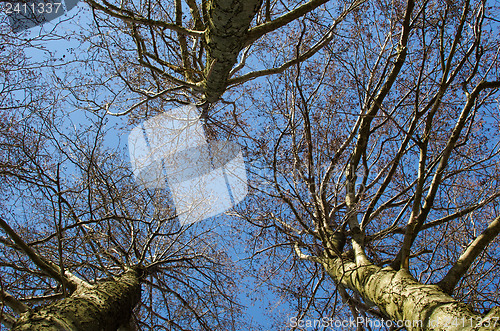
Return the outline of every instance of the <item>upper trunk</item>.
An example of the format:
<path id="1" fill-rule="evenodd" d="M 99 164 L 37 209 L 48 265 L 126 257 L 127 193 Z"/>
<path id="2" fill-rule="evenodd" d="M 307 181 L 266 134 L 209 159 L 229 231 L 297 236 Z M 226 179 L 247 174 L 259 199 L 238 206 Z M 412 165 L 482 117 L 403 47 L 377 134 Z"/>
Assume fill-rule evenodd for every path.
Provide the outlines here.
<path id="1" fill-rule="evenodd" d="M 262 4 L 262 0 L 214 0 L 209 2 L 205 10 L 206 14 L 207 30 L 205 34 L 205 39 L 207 50 L 204 87 L 206 99 L 210 102 L 215 102 L 225 91 L 230 72 L 234 65 L 236 64 L 238 55 L 244 46 L 246 41 L 246 36 L 251 22 Z"/>
<path id="2" fill-rule="evenodd" d="M 75 331 L 104 330 L 115 331 L 120 325 L 124 325 L 129 321 L 133 308 L 140 301 L 141 292 L 138 272 L 131 269 L 115 280 L 110 280 L 87 287 L 80 287 L 69 297 L 37 310 L 24 313 L 13 326 L 12 330 L 24 330 L 28 331 L 37 330 L 70 330 Z"/>
<path id="3" fill-rule="evenodd" d="M 500 312 L 498 308 L 492 309 L 486 316 L 474 312 L 465 304 L 457 301 L 445 293 L 436 285 L 428 285 L 422 284 L 415 280 L 407 270 L 403 269 L 396 271 L 389 267 L 383 268 L 373 265 L 358 266 L 354 263 L 337 258 L 333 259 L 325 259 L 323 265 L 330 276 L 336 281 L 360 294 L 366 301 L 374 304 L 388 317 L 404 326 L 408 330 L 498 330 L 500 326 Z"/>

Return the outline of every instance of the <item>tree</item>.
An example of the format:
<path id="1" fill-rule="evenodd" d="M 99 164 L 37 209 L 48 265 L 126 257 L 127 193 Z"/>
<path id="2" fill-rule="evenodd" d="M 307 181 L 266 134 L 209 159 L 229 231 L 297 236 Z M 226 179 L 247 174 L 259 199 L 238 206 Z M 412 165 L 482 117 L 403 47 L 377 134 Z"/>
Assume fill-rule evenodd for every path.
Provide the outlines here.
<path id="1" fill-rule="evenodd" d="M 149 112 L 159 103 L 170 101 L 203 103 L 206 108 L 221 98 L 225 91 L 254 79 L 283 71 L 296 63 L 312 57 L 330 41 L 336 28 L 349 13 L 358 8 L 362 1 L 350 1 L 340 4 L 336 14 L 328 13 L 319 21 L 311 20 L 311 30 L 320 29 L 319 37 L 311 47 L 303 50 L 298 58 L 287 58 L 264 69 L 249 71 L 245 65 L 247 61 L 263 55 L 258 49 L 274 41 L 272 34 L 286 34 L 285 26 L 308 13 L 312 13 L 326 3 L 326 0 L 315 0 L 293 3 L 289 6 L 276 2 L 264 1 L 202 1 L 200 5 L 197 1 L 149 2 L 145 3 L 97 1 L 87 2 L 93 7 L 96 26 L 87 33 L 95 37 L 87 54 L 81 57 L 84 62 L 94 61 L 106 68 L 103 83 L 115 94 L 100 104 L 90 98 L 85 102 L 95 103 L 94 109 L 105 109 L 112 114 L 128 114 L 137 109 Z M 89 41 L 87 34 L 81 41 Z M 136 111 L 133 116 L 144 115 Z M 72 89 L 69 81 L 66 87 Z M 107 34 L 114 34 L 108 39 Z"/>
<path id="2" fill-rule="evenodd" d="M 0 266 L 2 270 L 0 299 L 2 303 L 1 322 L 15 330 L 55 329 L 74 330 L 115 330 L 119 327 L 134 329 L 162 328 L 180 330 L 193 327 L 205 330 L 250 328 L 249 324 L 239 317 L 241 308 L 237 301 L 238 268 L 220 247 L 226 241 L 208 225 L 182 227 L 172 220 L 176 217 L 163 190 L 144 190 L 134 182 L 128 162 L 120 148 L 106 146 L 106 116 L 77 117 L 78 123 L 68 120 L 68 113 L 47 107 L 45 112 L 36 106 L 22 110 L 12 119 L 3 123 L 1 172 L 3 191 L 8 198 L 3 200 L 0 226 L 2 230 Z"/>
<path id="3" fill-rule="evenodd" d="M 265 229 L 273 228 L 282 235 L 281 246 L 270 240 L 271 255 L 276 256 L 286 243 L 294 248 L 298 258 L 322 266 L 325 270 L 314 275 L 316 281 L 303 282 L 306 287 L 283 288 L 298 297 L 305 296 L 305 304 L 299 307 L 294 321 L 307 317 L 309 308 L 317 311 L 309 316 L 335 316 L 340 308 L 321 306 L 321 300 L 307 300 L 319 292 L 324 295 L 328 288 L 324 279 L 330 277 L 355 319 L 369 313 L 380 319 L 405 322 L 408 330 L 496 329 L 499 316 L 496 280 L 499 265 L 495 260 L 500 228 L 497 212 L 498 118 L 495 113 L 497 90 L 500 84 L 497 68 L 498 41 L 491 33 L 496 25 L 492 13 L 499 8 L 489 6 L 484 2 L 452 4 L 408 1 L 389 7 L 380 2 L 362 5 L 345 27 L 319 57 L 299 64 L 272 83 L 272 102 L 253 99 L 254 105 L 265 118 L 259 122 L 277 129 L 246 127 L 247 138 L 260 137 L 254 149 L 256 158 L 260 155 L 271 172 L 260 183 L 271 182 L 274 187 L 259 213 L 245 217 L 254 224 L 259 223 Z M 474 278 L 484 280 L 483 286 L 473 283 Z M 330 304 L 335 297 L 330 294 L 325 301 Z M 304 46 L 298 41 L 297 50 Z"/>

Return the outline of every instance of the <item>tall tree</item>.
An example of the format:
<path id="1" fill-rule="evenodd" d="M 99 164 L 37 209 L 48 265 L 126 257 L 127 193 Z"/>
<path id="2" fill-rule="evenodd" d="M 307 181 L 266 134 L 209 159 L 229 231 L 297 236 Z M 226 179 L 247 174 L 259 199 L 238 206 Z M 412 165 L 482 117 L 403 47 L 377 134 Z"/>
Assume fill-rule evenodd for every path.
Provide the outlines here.
<path id="1" fill-rule="evenodd" d="M 318 20 L 310 20 L 310 31 L 318 30 L 316 42 L 295 57 L 284 58 L 263 68 L 262 47 L 271 47 L 276 41 L 273 34 L 286 35 L 286 28 L 290 23 L 307 14 L 320 12 L 325 8 L 326 0 L 296 1 L 287 4 L 268 0 L 238 1 L 215 0 L 198 3 L 194 0 L 165 2 L 154 1 L 116 2 L 90 0 L 96 23 L 95 30 L 88 32 L 95 36 L 88 54 L 82 57 L 82 61 L 95 61 L 105 65 L 107 78 L 103 79 L 115 94 L 105 102 L 96 104 L 94 108 L 104 108 L 113 114 L 140 114 L 154 107 L 156 101 L 165 100 L 185 102 L 203 103 L 207 106 L 219 100 L 225 92 L 245 82 L 274 73 L 282 72 L 296 63 L 312 57 L 330 41 L 336 28 L 348 14 L 357 8 L 363 1 L 356 0 L 338 4 L 335 12 L 330 10 Z M 259 59 L 258 70 L 249 70 L 245 63 Z M 90 39 L 85 35 L 85 42 Z"/>
<path id="2" fill-rule="evenodd" d="M 254 139 L 250 155 L 271 171 L 255 171 L 255 190 L 270 194 L 266 201 L 256 201 L 251 213 L 240 211 L 244 218 L 270 232 L 264 246 L 258 246 L 255 252 L 265 252 L 272 257 L 288 255 L 286 246 L 307 264 L 294 260 L 287 265 L 305 268 L 284 279 L 281 290 L 297 298 L 297 314 L 291 321 L 292 327 L 306 326 L 304 319 L 341 316 L 341 306 L 331 305 L 338 294 L 349 308 L 359 330 L 367 326 L 368 316 L 406 326 L 407 330 L 495 329 L 499 328 L 498 287 L 498 234 L 500 230 L 498 211 L 498 90 L 499 86 L 497 22 L 494 18 L 498 8 L 485 2 L 444 3 L 429 1 L 407 1 L 390 5 L 380 2 L 365 4 L 347 20 L 338 35 L 320 56 L 298 64 L 266 86 L 271 94 L 268 100 L 251 99 L 257 112 L 237 110 L 246 106 L 238 102 L 234 110 L 242 116 L 258 113 L 261 126 L 256 128 L 248 118 L 239 118 L 247 139 Z M 307 46 L 308 36 L 304 27 L 295 52 Z"/>
<path id="3" fill-rule="evenodd" d="M 106 115 L 77 116 L 74 123 L 69 113 L 55 110 L 57 104 L 41 109 L 37 105 L 32 108 L 19 108 L 17 115 L 4 120 L 0 143 L 2 188 L 5 197 L 1 202 L 0 231 L 0 284 L 1 322 L 15 330 L 35 330 L 44 327 L 55 330 L 115 330 L 119 327 L 134 329 L 147 329 L 159 327 L 166 330 L 181 330 L 194 327 L 204 330 L 221 329 L 234 330 L 251 326 L 242 318 L 235 285 L 239 279 L 238 268 L 221 248 L 230 237 L 214 231 L 209 224 L 180 227 L 164 190 L 146 190 L 135 184 L 124 149 L 106 146 L 107 139 L 117 139 L 105 133 L 112 129 L 106 125 Z"/>
<path id="4" fill-rule="evenodd" d="M 101 143 L 104 118 L 91 116 L 91 125 L 70 134 L 62 129 L 69 126 L 57 114 L 57 108 L 68 104 L 39 104 L 16 106 L 24 111 L 6 121 L 7 133 L 2 142 L 6 150 L 3 176 L 17 202 L 5 204 L 5 216 L 0 224 L 6 236 L 1 239 L 5 249 L 1 264 L 5 271 L 2 293 L 2 321 L 16 329 L 29 329 L 42 325 L 85 330 L 89 328 L 113 329 L 127 323 L 133 308 L 139 301 L 139 284 L 148 284 L 149 302 L 142 300 L 135 316 L 137 326 L 159 323 L 174 329 L 196 324 L 205 329 L 235 329 L 240 321 L 237 317 L 239 307 L 233 302 L 234 290 L 231 286 L 234 273 L 227 256 L 218 252 L 210 237 L 176 228 L 171 209 L 163 205 L 166 195 L 144 191 L 138 194 L 126 166 L 112 158 L 107 158 Z M 208 102 L 216 101 L 229 86 L 267 73 L 257 73 L 236 82 L 229 82 L 240 51 L 247 46 L 240 67 L 245 63 L 249 45 L 262 36 L 317 8 L 326 1 L 312 1 L 271 20 L 271 3 L 266 4 L 266 19 L 257 23 L 255 17 L 260 10 L 261 2 L 203 2 L 201 11 L 193 1 L 187 1 L 195 26 L 192 30 L 184 28 L 183 5 L 178 0 L 173 7 L 162 8 L 161 3 L 150 4 L 137 12 L 105 2 L 91 2 L 91 6 L 123 21 L 137 48 L 138 63 L 150 72 L 136 82 L 128 75 L 137 68 L 122 65 L 111 72 L 114 78 L 125 79 L 128 88 L 146 98 L 132 108 L 176 90 L 189 88 Z M 97 82 L 83 71 L 79 77 L 69 74 L 75 105 L 80 107 L 82 101 L 99 106 L 97 99 L 86 99 L 81 87 L 102 88 L 106 81 Z M 121 48 L 128 43 L 112 43 L 106 47 L 91 45 L 89 52 L 100 47 L 111 54 L 113 47 Z M 170 56 L 171 38 L 170 32 L 175 33 L 180 52 Z M 94 58 L 86 58 L 85 67 L 95 68 Z M 323 42 L 303 57 L 309 57 L 327 43 Z M 118 54 L 107 64 L 114 67 L 122 55 Z M 175 22 L 168 22 L 170 8 L 174 10 Z M 187 47 L 186 36 L 193 36 L 193 47 Z M 161 302 L 163 309 L 155 309 L 156 302 Z M 20 213 L 29 204 L 29 214 Z M 65 98 L 61 91 L 54 100 Z M 291 61 L 275 71 L 291 66 Z M 64 83 L 56 72 L 56 82 Z M 352 3 L 345 13 L 358 5 Z M 48 106 L 52 111 L 39 111 Z M 27 86 L 20 84 L 19 88 L 26 90 Z M 38 304 L 44 307 L 33 311 Z M 21 315 L 16 323 L 15 314 Z M 144 32 L 152 34 L 143 38 Z M 93 97 L 97 94 L 89 89 Z"/>

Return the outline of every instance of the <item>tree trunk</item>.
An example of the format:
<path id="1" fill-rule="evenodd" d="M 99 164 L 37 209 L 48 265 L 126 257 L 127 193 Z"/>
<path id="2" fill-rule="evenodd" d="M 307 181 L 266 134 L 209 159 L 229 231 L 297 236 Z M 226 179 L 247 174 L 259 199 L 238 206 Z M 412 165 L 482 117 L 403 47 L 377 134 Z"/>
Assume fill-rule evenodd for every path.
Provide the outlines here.
<path id="1" fill-rule="evenodd" d="M 24 313 L 13 326 L 12 330 L 24 330 L 28 331 L 39 330 L 75 331 L 104 330 L 115 331 L 122 325 L 127 324 L 131 316 L 132 310 L 140 300 L 141 292 L 138 272 L 131 269 L 115 280 L 110 280 L 87 287 L 81 286 L 69 297 L 37 310 Z"/>
<path id="2" fill-rule="evenodd" d="M 360 294 L 366 302 L 370 302 L 377 306 L 381 311 L 392 320 L 393 325 L 403 326 L 408 330 L 500 330 L 500 310 L 497 306 L 487 314 L 483 315 L 473 312 L 466 304 L 459 302 L 444 292 L 436 285 L 428 285 L 422 284 L 415 280 L 405 268 L 397 271 L 389 267 L 383 268 L 373 265 L 358 266 L 353 262 L 342 260 L 338 258 L 330 259 L 325 258 L 322 263 L 329 275 L 336 281 Z"/>
<path id="3" fill-rule="evenodd" d="M 215 102 L 225 92 L 228 78 L 231 70 L 237 61 L 238 55 L 244 46 L 247 38 L 246 37 L 251 22 L 262 4 L 262 0 L 214 0 L 212 1 L 207 1 L 207 8 L 204 8 L 207 29 L 205 35 L 205 39 L 207 50 L 207 58 L 206 62 L 204 87 L 206 99 L 210 102 Z"/>

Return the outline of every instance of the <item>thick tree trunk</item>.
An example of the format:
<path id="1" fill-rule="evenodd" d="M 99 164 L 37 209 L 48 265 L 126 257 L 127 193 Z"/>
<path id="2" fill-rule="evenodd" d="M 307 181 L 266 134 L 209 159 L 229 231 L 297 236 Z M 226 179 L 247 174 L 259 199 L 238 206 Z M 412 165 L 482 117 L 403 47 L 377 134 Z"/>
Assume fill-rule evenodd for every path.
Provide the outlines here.
<path id="1" fill-rule="evenodd" d="M 207 57 L 205 75 L 204 87 L 206 99 L 210 102 L 215 102 L 225 91 L 230 72 L 237 61 L 238 55 L 244 46 L 247 38 L 246 37 L 251 22 L 262 4 L 262 0 L 213 0 L 207 2 L 207 8 L 205 8 L 205 19 L 207 23 L 207 29 L 205 35 L 205 39 L 207 50 Z"/>
<path id="2" fill-rule="evenodd" d="M 141 292 L 138 272 L 131 269 L 115 280 L 109 280 L 89 287 L 80 287 L 69 297 L 37 310 L 24 313 L 13 326 L 12 330 L 22 330 L 31 331 L 35 330 L 80 331 L 105 331 L 116 331 L 119 326 L 127 324 L 130 318 L 133 309 L 140 299 Z"/>
<path id="3" fill-rule="evenodd" d="M 337 258 L 323 260 L 323 265 L 330 276 L 336 281 L 360 294 L 366 301 L 374 304 L 387 316 L 395 322 L 405 326 L 406 330 L 500 330 L 500 311 L 498 307 L 491 310 L 486 316 L 474 312 L 465 304 L 457 301 L 443 291 L 436 285 L 428 285 L 422 284 L 415 280 L 407 270 L 403 269 L 396 271 L 390 267 L 382 268 L 372 265 L 358 266 L 352 262 Z"/>

